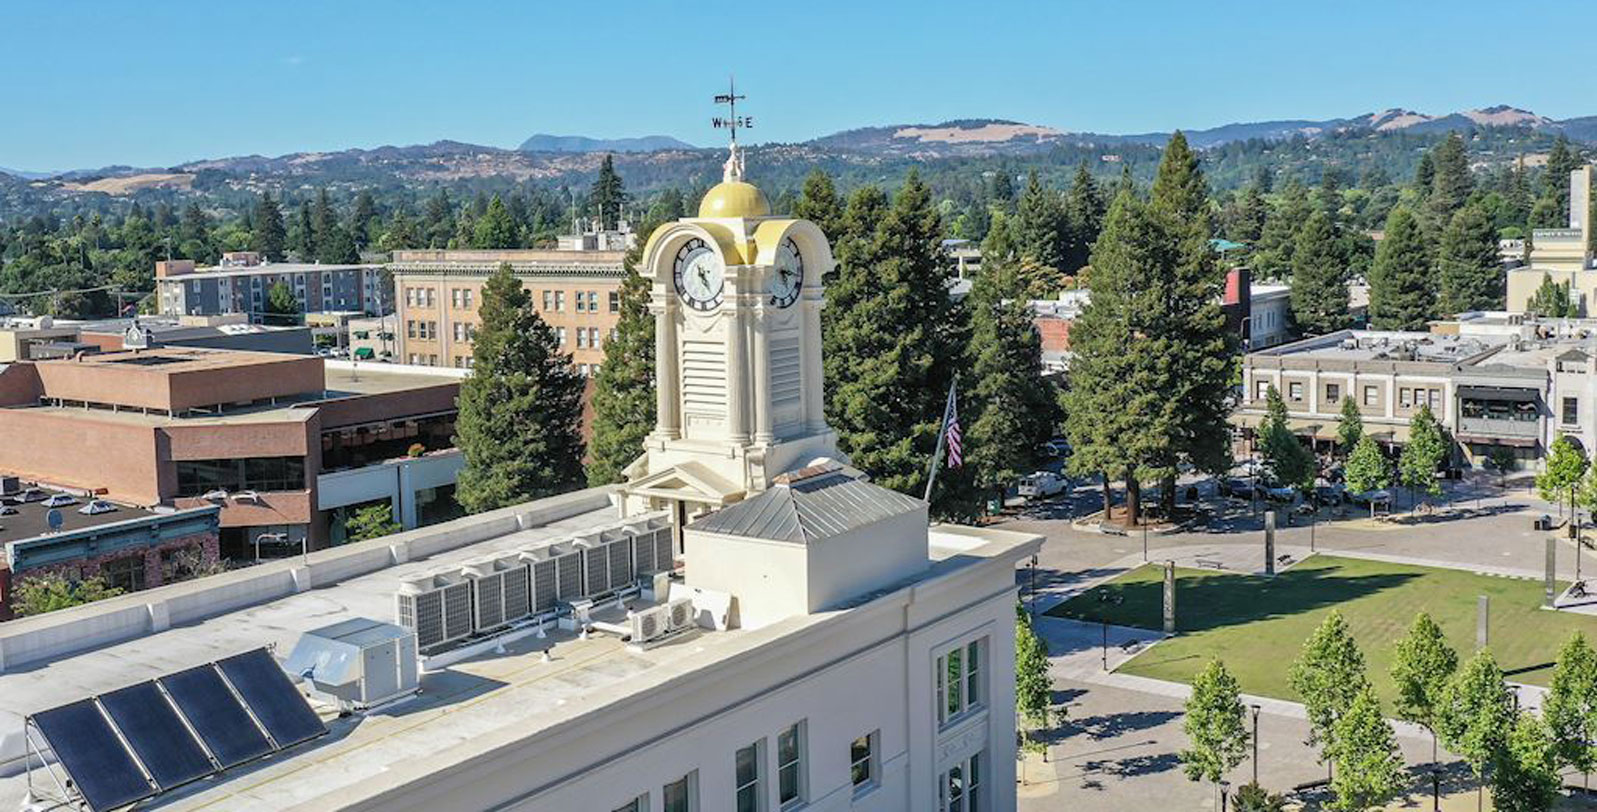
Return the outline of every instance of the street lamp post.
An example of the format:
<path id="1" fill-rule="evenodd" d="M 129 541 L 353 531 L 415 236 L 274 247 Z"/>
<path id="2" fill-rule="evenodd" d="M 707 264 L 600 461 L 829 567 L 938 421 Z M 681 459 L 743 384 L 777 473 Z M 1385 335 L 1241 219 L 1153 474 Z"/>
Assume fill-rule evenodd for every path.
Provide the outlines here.
<path id="1" fill-rule="evenodd" d="M 1253 765 L 1253 783 L 1258 786 L 1259 780 L 1259 720 L 1261 709 L 1259 704 L 1251 704 L 1253 728 L 1252 735 L 1253 755 L 1252 759 Z"/>
<path id="2" fill-rule="evenodd" d="M 1029 579 L 1030 581 L 1028 590 L 1030 599 L 1030 604 L 1031 614 L 1035 617 L 1036 611 L 1035 582 L 1036 580 L 1036 570 L 1038 562 L 1038 556 L 1035 554 L 1031 556 L 1029 564 Z"/>
<path id="3" fill-rule="evenodd" d="M 1108 618 L 1107 609 L 1101 614 L 1102 642 L 1101 654 L 1103 671 L 1109 671 L 1107 660 L 1108 636 Z M 1106 592 L 1099 592 L 1099 601 L 1101 605 L 1112 605 L 1117 606 L 1123 603 L 1124 596 L 1119 594 L 1113 594 Z"/>
<path id="4" fill-rule="evenodd" d="M 1226 781 L 1219 782 L 1220 796 L 1220 808 L 1221 812 L 1226 812 L 1227 808 L 1230 783 Z"/>

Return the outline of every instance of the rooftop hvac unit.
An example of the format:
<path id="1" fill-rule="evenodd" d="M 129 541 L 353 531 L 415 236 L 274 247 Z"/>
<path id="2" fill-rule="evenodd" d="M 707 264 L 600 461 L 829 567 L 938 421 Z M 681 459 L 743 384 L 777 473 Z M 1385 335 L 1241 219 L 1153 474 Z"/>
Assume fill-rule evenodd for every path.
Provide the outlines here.
<path id="1" fill-rule="evenodd" d="M 635 566 L 635 577 L 673 569 L 674 565 L 670 522 L 662 515 L 628 522 L 624 527 L 633 540 L 633 555 Z"/>
<path id="2" fill-rule="evenodd" d="M 581 591 L 584 597 L 594 596 L 610 590 L 608 546 L 602 541 L 599 533 L 590 533 L 575 539 L 574 546 L 581 551 L 583 575 Z"/>
<path id="3" fill-rule="evenodd" d="M 664 606 L 668 609 L 668 617 L 670 625 L 673 630 L 682 630 L 697 626 L 696 616 L 691 598 L 680 598 L 671 601 Z"/>
<path id="4" fill-rule="evenodd" d="M 471 586 L 459 570 L 432 573 L 404 581 L 396 596 L 396 613 L 399 626 L 416 633 L 418 647 L 424 650 L 469 636 L 473 626 Z"/>
<path id="5" fill-rule="evenodd" d="M 558 596 L 558 578 L 557 569 L 559 565 L 554 546 L 524 549 L 518 557 L 528 567 L 530 578 L 530 595 L 531 611 L 535 614 L 540 614 L 554 610 Z"/>
<path id="6" fill-rule="evenodd" d="M 505 621 L 510 622 L 522 619 L 531 613 L 531 586 L 529 566 L 517 555 L 504 555 L 495 559 L 495 568 L 503 573 L 504 585 L 504 603 Z"/>
<path id="7" fill-rule="evenodd" d="M 607 562 L 609 573 L 608 585 L 611 590 L 621 589 L 632 584 L 634 577 L 633 536 L 622 528 L 615 528 L 605 532 L 603 538 L 607 551 Z"/>
<path id="8" fill-rule="evenodd" d="M 317 696 L 346 710 L 370 707 L 418 691 L 417 634 L 400 626 L 364 618 L 355 618 L 307 632 L 301 636 L 284 666 L 286 671 L 305 680 Z"/>
<path id="9" fill-rule="evenodd" d="M 630 618 L 630 641 L 634 644 L 641 644 L 653 641 L 671 632 L 670 618 L 668 608 L 662 605 L 653 607 L 633 613 Z"/>

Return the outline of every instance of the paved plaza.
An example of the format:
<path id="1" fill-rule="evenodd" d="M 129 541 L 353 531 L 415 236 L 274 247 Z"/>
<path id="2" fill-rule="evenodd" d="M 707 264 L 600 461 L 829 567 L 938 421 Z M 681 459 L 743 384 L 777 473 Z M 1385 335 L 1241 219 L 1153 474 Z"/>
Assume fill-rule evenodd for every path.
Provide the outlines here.
<path id="1" fill-rule="evenodd" d="M 1037 628 L 1049 646 L 1056 701 L 1068 717 L 1050 734 L 1047 759 L 1035 755 L 1025 762 L 1020 805 L 1021 810 L 1143 810 L 1156 797 L 1162 809 L 1218 809 L 1216 787 L 1187 780 L 1176 755 L 1186 744 L 1180 719 L 1187 688 L 1183 684 L 1114 673 L 1120 665 L 1158 643 L 1159 632 L 1041 616 Z M 1311 528 L 1301 516 L 1277 528 L 1275 553 L 1289 566 L 1314 552 L 1467 570 L 1484 574 L 1542 578 L 1547 532 L 1532 530 L 1532 519 L 1546 512 L 1558 518 L 1558 508 L 1539 500 L 1522 483 L 1501 489 L 1495 480 L 1485 478 L 1450 484 L 1446 505 L 1426 514 L 1399 509 L 1394 517 L 1373 521 L 1351 506 L 1341 518 L 1324 511 Z M 1048 503 L 1024 508 L 998 525 L 1047 537 L 1035 567 L 1017 572 L 1023 597 L 1039 613 L 1079 592 L 1137 568 L 1146 560 L 1241 574 L 1263 569 L 1263 521 L 1245 501 L 1206 499 L 1215 516 L 1207 526 L 1159 536 L 1142 534 L 1108 535 L 1071 522 L 1101 505 L 1101 490 L 1087 485 Z M 1308 730 L 1300 704 L 1274 699 L 1245 696 L 1244 702 L 1258 706 L 1259 781 L 1275 792 L 1325 779 L 1325 769 L 1306 742 Z M 1391 809 L 1431 809 L 1431 736 L 1420 727 L 1397 722 L 1399 744 L 1415 776 L 1413 794 Z M 1475 809 L 1475 784 L 1462 765 L 1442 751 L 1438 778 L 1445 810 Z M 1558 546 L 1558 578 L 1569 581 L 1575 576 L 1574 545 L 1565 538 Z M 1232 787 L 1251 781 L 1255 764 L 1248 758 L 1228 778 Z M 1304 808 L 1315 809 L 1325 790 L 1305 788 L 1293 796 Z M 1539 705 L 1539 691 L 1521 688 L 1522 703 Z M 1582 576 L 1597 568 L 1597 555 L 1588 547 Z M 1560 809 L 1597 809 L 1597 805 L 1571 801 Z M 1565 777 L 1568 784 L 1579 786 L 1579 774 Z M 1297 651 L 1283 652 L 1283 667 Z"/>

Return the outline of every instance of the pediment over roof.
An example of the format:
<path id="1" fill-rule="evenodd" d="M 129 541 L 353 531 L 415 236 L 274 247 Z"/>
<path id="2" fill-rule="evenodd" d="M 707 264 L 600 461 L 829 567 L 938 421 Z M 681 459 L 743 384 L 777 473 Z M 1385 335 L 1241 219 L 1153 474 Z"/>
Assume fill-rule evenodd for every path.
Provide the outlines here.
<path id="1" fill-rule="evenodd" d="M 687 461 L 630 483 L 626 487 L 627 493 L 720 506 L 736 503 L 745 495 L 743 488 L 719 475 L 704 464 L 694 461 Z"/>

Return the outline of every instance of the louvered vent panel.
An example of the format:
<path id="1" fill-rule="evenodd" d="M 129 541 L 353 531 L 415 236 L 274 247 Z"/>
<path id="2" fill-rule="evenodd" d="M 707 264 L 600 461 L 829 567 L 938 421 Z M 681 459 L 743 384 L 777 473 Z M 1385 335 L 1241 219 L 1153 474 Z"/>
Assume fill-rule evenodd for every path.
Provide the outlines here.
<path id="1" fill-rule="evenodd" d="M 720 342 L 688 339 L 683 342 L 681 371 L 683 406 L 688 411 L 724 414 L 727 394 L 725 347 Z"/>
<path id="2" fill-rule="evenodd" d="M 447 586 L 443 590 L 443 614 L 444 640 L 451 640 L 467 636 L 472 630 L 471 588 L 468 582 Z"/>
<path id="3" fill-rule="evenodd" d="M 530 608 L 529 569 L 521 564 L 503 572 L 505 617 L 507 621 L 517 620 L 529 614 Z"/>
<path id="4" fill-rule="evenodd" d="M 801 397 L 801 360 L 799 339 L 795 337 L 771 339 L 770 346 L 771 380 L 771 399 L 774 406 L 779 408 L 785 405 L 797 405 Z"/>
<path id="5" fill-rule="evenodd" d="M 633 539 L 633 546 L 635 561 L 635 570 L 639 576 L 657 571 L 655 564 L 655 551 L 652 533 L 643 533 Z"/>
<path id="6" fill-rule="evenodd" d="M 443 613 L 443 595 L 435 591 L 412 596 L 403 596 L 414 601 L 416 622 L 415 629 L 419 646 L 426 647 L 438 644 L 445 639 Z"/>
<path id="7" fill-rule="evenodd" d="M 504 620 L 503 603 L 503 582 L 501 574 L 473 578 L 476 615 L 475 629 L 486 630 L 502 625 Z"/>
<path id="8" fill-rule="evenodd" d="M 584 595 L 589 596 L 608 591 L 609 585 L 607 559 L 605 547 L 586 548 L 583 552 L 583 561 L 585 574 Z"/>
<path id="9" fill-rule="evenodd" d="M 669 527 L 656 531 L 655 541 L 656 555 L 656 565 L 659 570 L 665 571 L 674 570 L 674 545 L 672 532 Z"/>
<path id="10" fill-rule="evenodd" d="M 536 562 L 533 567 L 534 580 L 534 611 L 540 613 L 551 610 L 555 607 L 558 596 L 556 568 L 558 563 L 553 560 Z"/>
<path id="11" fill-rule="evenodd" d="M 570 554 L 556 559 L 558 570 L 557 598 L 566 601 L 583 596 L 583 587 L 581 582 L 582 566 L 580 554 Z"/>
<path id="12" fill-rule="evenodd" d="M 630 584 L 634 578 L 631 555 L 632 541 L 628 538 L 613 542 L 608 545 L 609 588 L 618 589 Z"/>

